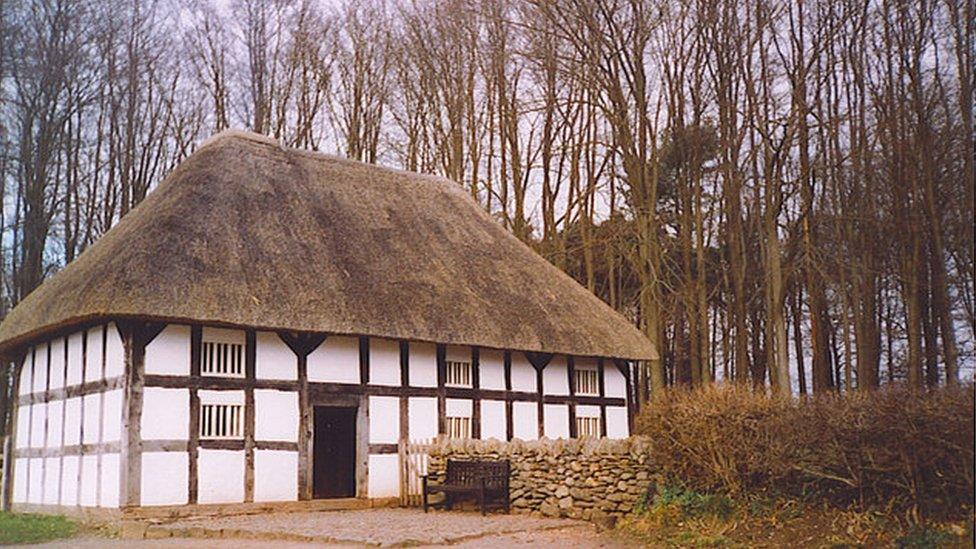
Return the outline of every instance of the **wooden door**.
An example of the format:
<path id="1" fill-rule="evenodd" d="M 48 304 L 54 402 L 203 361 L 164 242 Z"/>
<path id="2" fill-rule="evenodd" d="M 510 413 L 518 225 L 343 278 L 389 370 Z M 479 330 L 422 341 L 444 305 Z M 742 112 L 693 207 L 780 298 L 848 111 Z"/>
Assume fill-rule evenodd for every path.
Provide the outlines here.
<path id="1" fill-rule="evenodd" d="M 325 498 L 356 497 L 356 427 L 357 407 L 315 406 L 314 411 L 313 480 L 313 498 Z"/>

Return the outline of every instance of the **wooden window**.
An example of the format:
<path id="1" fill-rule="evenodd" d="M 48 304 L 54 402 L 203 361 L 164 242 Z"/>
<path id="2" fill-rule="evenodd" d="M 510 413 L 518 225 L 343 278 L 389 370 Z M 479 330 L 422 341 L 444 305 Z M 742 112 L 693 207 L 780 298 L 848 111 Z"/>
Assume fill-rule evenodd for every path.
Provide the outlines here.
<path id="1" fill-rule="evenodd" d="M 471 363 L 466 361 L 446 361 L 446 374 L 445 385 L 461 387 L 473 387 Z"/>
<path id="2" fill-rule="evenodd" d="M 210 341 L 203 341 L 201 349 L 201 375 L 227 377 L 244 377 L 244 344 Z"/>
<path id="3" fill-rule="evenodd" d="M 578 438 L 591 437 L 600 437 L 600 421 L 598 417 L 586 417 L 576 416 L 577 436 Z"/>
<path id="4" fill-rule="evenodd" d="M 579 395 L 594 396 L 599 396 L 599 390 L 598 371 L 591 369 L 575 369 L 575 394 Z"/>
<path id="5" fill-rule="evenodd" d="M 243 437 L 243 405 L 237 404 L 202 404 L 200 408 L 200 439 L 238 439 Z"/>
<path id="6" fill-rule="evenodd" d="M 457 439 L 464 439 L 471 438 L 471 417 L 449 417 L 446 418 L 447 422 L 447 434 L 450 438 Z"/>

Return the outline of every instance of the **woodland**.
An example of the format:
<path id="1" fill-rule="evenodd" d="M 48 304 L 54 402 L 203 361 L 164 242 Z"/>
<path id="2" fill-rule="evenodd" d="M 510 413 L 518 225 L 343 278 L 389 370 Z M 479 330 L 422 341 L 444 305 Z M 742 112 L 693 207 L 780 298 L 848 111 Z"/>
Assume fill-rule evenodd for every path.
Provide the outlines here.
<path id="1" fill-rule="evenodd" d="M 461 186 L 502 225 L 638 325 L 660 349 L 660 359 L 640 365 L 635 394 L 643 402 L 668 386 L 700 386 L 724 379 L 782 394 L 870 391 L 882 385 L 953 386 L 973 376 L 974 310 L 974 0 L 222 0 L 0 0 L 0 317 L 109 230 L 208 136 L 231 127 L 267 134 L 282 144 L 449 178 Z"/>

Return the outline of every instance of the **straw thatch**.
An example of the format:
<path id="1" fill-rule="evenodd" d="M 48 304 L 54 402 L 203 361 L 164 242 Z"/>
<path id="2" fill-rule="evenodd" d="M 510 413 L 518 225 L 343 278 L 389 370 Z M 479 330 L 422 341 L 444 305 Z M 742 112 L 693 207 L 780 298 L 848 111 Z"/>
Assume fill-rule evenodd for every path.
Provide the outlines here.
<path id="1" fill-rule="evenodd" d="M 226 132 L 204 144 L 136 208 L 76 260 L 25 298 L 0 325 L 0 352 L 7 352 L 52 332 L 85 322 L 124 317 L 301 331 L 354 334 L 520 350 L 633 359 L 656 358 L 654 347 L 632 324 L 499 226 L 457 185 L 449 181 L 286 148 L 264 138 L 240 132 Z"/>

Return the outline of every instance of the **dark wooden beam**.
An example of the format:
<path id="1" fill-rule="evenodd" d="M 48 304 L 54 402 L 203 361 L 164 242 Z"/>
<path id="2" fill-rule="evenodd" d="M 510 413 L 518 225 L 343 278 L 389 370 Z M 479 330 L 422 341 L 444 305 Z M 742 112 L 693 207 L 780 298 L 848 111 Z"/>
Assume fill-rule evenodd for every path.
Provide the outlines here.
<path id="1" fill-rule="evenodd" d="M 446 389 L 445 385 L 446 379 L 446 346 L 443 344 L 437 344 L 436 349 L 437 379 L 437 387 L 436 391 L 437 401 L 437 410 L 438 434 L 446 434 Z"/>
<path id="2" fill-rule="evenodd" d="M 514 428 L 512 399 L 509 397 L 512 389 L 511 372 L 511 351 L 505 350 L 503 356 L 505 391 L 506 395 L 505 402 L 506 432 L 506 440 L 513 440 L 513 432 Z"/>
<path id="3" fill-rule="evenodd" d="M 191 328 L 190 347 L 190 377 L 184 381 L 188 381 L 190 407 L 188 433 L 189 440 L 188 449 L 188 503 L 193 504 L 198 503 L 199 470 L 198 463 L 199 455 L 200 415 L 201 405 L 197 385 L 201 376 L 202 327 L 194 324 Z M 152 376 L 146 376 L 148 384 Z"/>
<path id="4" fill-rule="evenodd" d="M 244 390 L 245 398 L 244 417 L 245 487 L 244 500 L 249 503 L 254 501 L 255 470 L 254 471 L 255 449 L 255 434 L 256 412 L 255 406 L 254 383 L 256 376 L 256 332 L 252 329 L 245 330 L 244 368 L 246 385 Z"/>
<path id="5" fill-rule="evenodd" d="M 361 385 L 367 385 L 370 381 L 370 342 L 368 337 L 364 336 L 359 336 L 359 376 Z"/>
<path id="6" fill-rule="evenodd" d="M 473 391 L 472 404 L 472 417 L 471 422 L 472 438 L 477 439 L 481 439 L 481 415 L 480 370 L 480 349 L 474 345 L 471 350 L 472 386 Z"/>
<path id="7" fill-rule="evenodd" d="M 602 400 L 605 396 L 605 366 L 603 358 L 597 360 L 598 386 L 599 396 Z M 606 404 L 602 402 L 599 406 L 600 420 L 600 437 L 607 437 L 607 427 Z"/>

